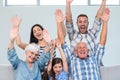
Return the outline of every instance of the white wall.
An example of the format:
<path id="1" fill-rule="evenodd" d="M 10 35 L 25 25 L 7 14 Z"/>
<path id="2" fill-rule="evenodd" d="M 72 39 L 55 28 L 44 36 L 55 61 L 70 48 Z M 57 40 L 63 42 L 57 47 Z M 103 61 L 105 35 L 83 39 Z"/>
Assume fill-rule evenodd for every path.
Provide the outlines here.
<path id="1" fill-rule="evenodd" d="M 48 29 L 48 30 L 54 39 L 56 36 L 56 26 L 54 13 L 57 8 L 59 8 L 63 10 L 65 13 L 65 6 L 43 6 L 23 7 L 19 6 L 15 7 L 12 6 L 8 7 L 3 7 L 2 4 L 2 0 L 0 2 L 0 65 L 7 64 L 5 65 L 10 65 L 7 59 L 7 50 L 9 38 L 9 31 L 12 25 L 10 20 L 12 16 L 17 15 L 20 17 L 18 18 L 22 18 L 22 22 L 20 26 L 20 33 L 22 41 L 27 43 L 29 42 L 30 30 L 32 26 L 33 25 L 37 23 L 38 23 L 45 27 L 44 28 Z M 111 14 L 108 27 L 108 37 L 107 41 L 105 54 L 103 60 L 104 65 L 109 66 L 116 65 L 120 65 L 120 57 L 119 59 L 120 54 L 119 49 L 120 49 L 119 44 L 120 46 L 120 36 L 119 38 L 120 30 L 120 21 L 120 6 L 109 6 L 110 10 L 111 10 Z M 98 6 L 72 6 L 73 19 L 74 23 L 76 22 L 76 18 L 79 13 L 84 13 L 88 14 L 91 27 L 97 10 L 100 7 Z M 21 49 L 17 47 L 16 46 L 18 54 L 22 60 L 23 59 L 25 58 L 24 51 Z M 66 38 L 67 42 L 69 42 L 68 37 Z M 75 25 L 76 27 L 76 24 Z M 77 27 L 76 28 L 77 30 Z"/>

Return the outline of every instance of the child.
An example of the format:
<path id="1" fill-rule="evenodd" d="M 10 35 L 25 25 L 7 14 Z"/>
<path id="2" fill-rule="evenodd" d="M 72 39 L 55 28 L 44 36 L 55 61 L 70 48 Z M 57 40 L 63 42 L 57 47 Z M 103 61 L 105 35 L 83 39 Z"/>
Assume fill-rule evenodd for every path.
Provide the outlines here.
<path id="1" fill-rule="evenodd" d="M 8 59 L 12 65 L 13 68 L 15 73 L 15 80 L 41 80 L 41 69 L 42 71 L 45 65 L 45 63 L 46 63 L 48 62 L 50 58 L 50 54 L 48 53 L 41 55 L 39 59 L 35 59 L 37 58 L 39 53 L 39 49 L 37 45 L 33 43 L 30 44 L 25 47 L 26 59 L 27 60 L 23 61 L 22 60 L 18 58 L 16 51 L 16 49 L 14 47 L 14 42 L 18 34 L 18 28 L 17 28 L 14 26 L 13 26 L 10 32 L 10 38 L 9 42 L 10 41 L 8 49 Z"/>
<path id="2" fill-rule="evenodd" d="M 58 41 L 60 40 L 56 40 L 56 45 L 59 50 L 60 54 L 61 54 L 61 58 L 52 58 L 52 55 L 48 65 L 47 72 L 49 76 L 49 80 L 68 80 L 68 67 L 66 57 L 61 47 L 61 43 Z"/>

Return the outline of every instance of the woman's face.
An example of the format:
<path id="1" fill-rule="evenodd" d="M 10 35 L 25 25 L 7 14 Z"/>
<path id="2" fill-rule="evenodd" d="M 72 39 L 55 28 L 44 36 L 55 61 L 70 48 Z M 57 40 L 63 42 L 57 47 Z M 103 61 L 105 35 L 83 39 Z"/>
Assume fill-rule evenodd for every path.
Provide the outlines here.
<path id="1" fill-rule="evenodd" d="M 53 71 L 56 73 L 54 74 L 60 74 L 60 72 L 61 72 L 63 67 L 61 63 L 57 63 L 59 64 L 55 64 L 53 67 Z"/>
<path id="2" fill-rule="evenodd" d="M 42 30 L 39 26 L 35 26 L 33 29 L 33 33 L 34 37 L 38 39 L 39 40 L 43 39 L 43 31 Z"/>
<path id="3" fill-rule="evenodd" d="M 26 51 L 26 61 L 30 63 L 34 63 L 32 62 L 36 61 L 36 59 L 38 56 L 39 55 L 37 51 L 32 51 L 28 50 L 30 51 Z"/>

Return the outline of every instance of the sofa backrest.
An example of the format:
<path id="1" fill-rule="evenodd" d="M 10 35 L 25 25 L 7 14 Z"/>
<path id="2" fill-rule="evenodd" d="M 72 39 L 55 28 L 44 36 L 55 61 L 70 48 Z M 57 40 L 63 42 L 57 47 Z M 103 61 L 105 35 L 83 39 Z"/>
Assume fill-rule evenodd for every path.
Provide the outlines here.
<path id="1" fill-rule="evenodd" d="M 102 80 L 120 80 L 120 64 L 119 66 L 105 67 L 100 67 L 100 71 Z M 14 80 L 13 77 L 14 75 L 13 70 L 11 66 L 1 66 L 0 64 L 0 80 Z"/>
<path id="2" fill-rule="evenodd" d="M 120 80 L 120 65 L 116 66 L 108 67 L 100 67 L 100 71 L 102 80 Z"/>
<path id="3" fill-rule="evenodd" d="M 11 66 L 1 65 L 0 66 L 0 80 L 14 80 L 13 77 L 13 70 Z"/>

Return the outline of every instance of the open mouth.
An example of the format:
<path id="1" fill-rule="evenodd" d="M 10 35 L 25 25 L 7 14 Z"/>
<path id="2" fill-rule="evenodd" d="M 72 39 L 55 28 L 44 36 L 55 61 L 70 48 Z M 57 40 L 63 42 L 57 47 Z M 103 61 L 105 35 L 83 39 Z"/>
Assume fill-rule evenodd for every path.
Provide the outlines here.
<path id="1" fill-rule="evenodd" d="M 80 54 L 85 54 L 85 51 L 81 51 Z"/>
<path id="2" fill-rule="evenodd" d="M 84 29 L 87 28 L 83 25 L 79 27 L 82 29 Z"/>
<path id="3" fill-rule="evenodd" d="M 61 72 L 59 71 L 55 72 L 58 74 Z"/>
<path id="4" fill-rule="evenodd" d="M 81 31 L 82 30 L 85 30 L 87 28 L 84 26 L 80 26 Z"/>
<path id="5" fill-rule="evenodd" d="M 38 37 L 39 37 L 42 35 L 40 34 L 35 35 Z"/>

